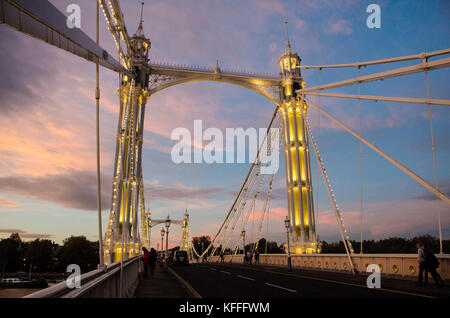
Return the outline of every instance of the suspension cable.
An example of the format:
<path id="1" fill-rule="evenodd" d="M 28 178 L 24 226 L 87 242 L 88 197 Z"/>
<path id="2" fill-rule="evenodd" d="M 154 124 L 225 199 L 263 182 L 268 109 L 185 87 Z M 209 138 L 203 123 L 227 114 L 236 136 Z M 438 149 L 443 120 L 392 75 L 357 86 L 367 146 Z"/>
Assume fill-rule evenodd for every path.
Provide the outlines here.
<path id="1" fill-rule="evenodd" d="M 221 231 L 223 230 L 225 225 L 233 214 L 236 204 L 243 190 L 246 185 L 251 174 L 253 170 L 257 165 L 260 153 L 260 149 L 258 149 L 255 160 L 252 164 L 248 173 L 241 187 L 239 192 L 228 213 L 224 221 L 215 236 L 210 244 L 205 250 L 202 254 L 202 256 L 204 255 L 213 247 L 216 240 L 220 235 Z M 268 126 L 267 131 L 269 131 L 278 113 L 278 105 L 275 109 L 274 113 Z M 267 132 L 264 137 L 264 139 L 266 138 L 267 134 Z M 263 141 L 262 145 L 265 142 Z"/>
<path id="2" fill-rule="evenodd" d="M 274 172 L 271 176 L 271 177 L 269 182 L 264 204 L 263 211 L 259 225 L 257 234 L 252 251 L 254 253 L 258 248 L 263 224 L 265 217 L 265 215 L 269 213 L 270 203 L 270 196 L 272 188 L 273 181 L 275 174 Z M 279 152 L 281 147 L 283 135 L 283 131 L 282 127 L 283 125 L 283 121 L 281 121 L 279 131 L 282 131 L 279 135 L 278 154 Z M 275 157 L 276 162 L 276 166 L 277 166 L 279 158 L 279 156 Z M 266 252 L 267 250 L 267 237 L 266 239 Z M 273 149 L 270 150 L 273 151 Z"/>
<path id="3" fill-rule="evenodd" d="M 428 111 L 430 126 L 430 131 L 432 147 L 433 159 L 434 168 L 435 184 L 436 189 L 438 189 L 437 165 L 436 160 L 436 153 L 434 135 L 432 123 L 431 108 L 431 106 L 429 102 L 428 104 Z M 440 207 L 440 200 L 438 197 L 437 201 L 437 205 L 438 225 L 439 234 L 440 246 L 440 254 L 444 253 L 443 252 L 442 241 L 442 230 L 441 226 Z M 428 77 L 428 73 L 429 72 L 425 71 L 426 86 L 426 90 L 427 98 L 428 100 L 430 98 L 429 87 Z M 424 62 L 428 61 L 427 60 L 426 58 Z"/>
<path id="4" fill-rule="evenodd" d="M 356 138 L 363 141 L 366 145 L 387 160 L 397 167 L 432 193 L 437 197 L 443 200 L 450 205 L 450 198 L 445 194 L 440 191 L 412 171 L 377 147 L 366 139 L 362 137 L 358 134 L 352 130 L 343 123 L 327 112 L 322 109 L 320 111 L 326 116 L 334 122 Z M 304 98 L 308 103 L 317 109 L 317 106 L 313 102 L 306 98 Z"/>
<path id="5" fill-rule="evenodd" d="M 95 91 L 96 105 L 96 141 L 97 163 L 97 210 L 98 214 L 99 248 L 99 266 L 103 268 L 104 262 L 102 232 L 101 192 L 100 167 L 100 131 L 99 124 L 100 126 L 99 117 L 99 105 L 100 99 L 99 76 L 99 59 L 97 56 L 96 61 L 96 87 Z M 96 40 L 97 46 L 99 43 L 99 4 L 97 0 L 96 5 Z"/>
<path id="6" fill-rule="evenodd" d="M 242 230 L 244 230 L 248 220 L 249 214 L 250 212 L 254 210 L 255 200 L 256 200 L 259 193 L 259 189 L 261 185 L 264 180 L 264 174 L 260 179 L 258 183 L 258 186 L 256 190 L 256 194 L 253 195 L 253 199 L 251 203 L 249 212 L 245 214 L 243 214 L 242 223 L 242 227 L 241 225 Z M 234 250 L 234 256 L 237 253 L 240 243 L 243 238 L 241 230 L 241 235 L 236 244 L 236 246 Z M 279 130 L 281 126 L 282 128 L 282 121 L 280 117 L 277 121 L 277 126 Z M 267 144 L 269 144 L 269 140 L 270 141 L 276 137 L 278 135 L 272 135 L 270 139 L 268 138 Z M 230 239 L 229 239 L 227 243 L 228 247 L 228 243 Z M 270 143 L 273 144 L 273 141 Z M 263 142 L 262 146 L 265 143 Z M 234 232 L 234 228 L 233 226 L 233 230 Z M 269 134 L 269 129 L 268 132 Z M 253 248 L 253 243 L 252 246 Z"/>
<path id="7" fill-rule="evenodd" d="M 255 176 L 257 176 L 260 170 L 260 161 L 256 168 L 252 172 L 249 183 L 244 189 L 244 195 L 240 197 L 238 203 L 238 207 L 233 209 L 233 214 L 229 220 L 229 222 L 224 226 L 224 230 L 221 234 L 218 244 L 214 248 L 212 255 L 214 255 L 218 245 L 222 245 L 224 239 L 230 228 L 229 226 L 231 222 L 232 224 L 231 230 L 233 234 L 236 224 L 240 217 L 240 215 L 245 206 L 249 196 L 252 191 L 253 187 L 256 182 Z M 228 247 L 228 243 L 227 241 L 226 247 Z"/>
<path id="8" fill-rule="evenodd" d="M 319 167 L 317 167 L 316 174 L 316 222 L 315 226 L 316 228 L 316 233 L 318 233 L 319 217 L 319 181 L 318 183 L 319 177 Z M 318 105 L 319 109 L 318 116 L 318 134 L 317 145 L 321 144 L 320 143 L 320 134 L 321 122 L 320 101 L 320 94 L 318 97 Z M 320 87 L 321 83 L 321 74 L 322 68 L 318 68 L 318 84 Z"/>
<path id="9" fill-rule="evenodd" d="M 360 171 L 360 254 L 364 253 L 363 252 L 363 193 L 362 172 L 362 142 L 360 139 L 360 151 L 359 155 Z M 358 99 L 358 121 L 359 133 L 362 137 L 361 118 L 361 99 Z M 358 96 L 360 96 L 360 83 L 358 83 Z M 358 73 L 358 77 L 360 77 L 360 66 L 357 67 Z"/>
<path id="10" fill-rule="evenodd" d="M 323 180 L 327 189 L 332 206 L 337 220 L 340 233 L 347 255 L 351 269 L 352 273 L 355 274 L 354 267 L 350 254 L 354 253 L 353 249 L 343 222 L 342 215 L 337 204 L 329 182 L 328 177 L 326 173 L 319 153 L 316 145 L 311 131 L 308 122 L 307 117 L 305 117 L 305 122 L 308 134 L 312 143 L 315 156 L 318 164 L 321 170 Z"/>

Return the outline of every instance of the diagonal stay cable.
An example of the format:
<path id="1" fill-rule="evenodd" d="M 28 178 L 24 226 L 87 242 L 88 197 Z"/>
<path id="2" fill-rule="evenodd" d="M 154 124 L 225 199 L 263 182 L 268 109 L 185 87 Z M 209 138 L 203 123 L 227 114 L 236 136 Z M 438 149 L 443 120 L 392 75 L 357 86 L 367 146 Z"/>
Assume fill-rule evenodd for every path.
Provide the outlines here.
<path id="1" fill-rule="evenodd" d="M 205 255 L 213 245 L 215 241 L 225 225 L 225 222 L 229 219 L 238 200 L 244 188 L 253 169 L 255 168 L 256 164 L 256 159 L 255 159 L 242 185 L 236 198 L 227 214 L 225 219 L 209 246 L 204 251 L 201 256 Z M 278 113 L 278 107 L 277 105 L 274 112 L 268 127 L 266 131 L 269 131 Z M 260 158 L 259 157 L 260 150 L 258 150 L 256 157 L 256 158 Z"/>

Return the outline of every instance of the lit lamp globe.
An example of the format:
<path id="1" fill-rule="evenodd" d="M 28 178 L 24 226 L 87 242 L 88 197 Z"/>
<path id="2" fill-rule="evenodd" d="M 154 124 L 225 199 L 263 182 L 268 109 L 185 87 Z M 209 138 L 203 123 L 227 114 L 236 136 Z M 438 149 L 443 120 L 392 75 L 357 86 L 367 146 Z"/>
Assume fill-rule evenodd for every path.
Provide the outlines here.
<path id="1" fill-rule="evenodd" d="M 171 221 L 169 216 L 168 215 L 165 221 L 165 225 L 167 229 L 171 226 L 170 225 Z"/>

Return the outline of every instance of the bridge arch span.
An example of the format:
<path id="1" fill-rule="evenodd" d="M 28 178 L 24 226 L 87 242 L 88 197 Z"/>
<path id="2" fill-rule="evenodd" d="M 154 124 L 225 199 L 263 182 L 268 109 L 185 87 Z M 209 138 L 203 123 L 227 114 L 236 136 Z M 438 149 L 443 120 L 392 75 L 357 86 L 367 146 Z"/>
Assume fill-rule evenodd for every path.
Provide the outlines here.
<path id="1" fill-rule="evenodd" d="M 203 77 L 197 77 L 179 78 L 166 82 L 155 87 L 149 90 L 150 96 L 167 88 L 186 83 L 198 81 L 222 82 L 243 87 L 259 94 L 268 99 L 276 105 L 280 107 L 280 102 L 278 98 L 274 95 L 270 93 L 270 88 L 264 89 L 268 87 L 261 83 L 261 85 L 256 78 L 254 83 L 250 83 L 245 81 L 233 80 L 224 78 L 214 79 L 209 76 Z"/>

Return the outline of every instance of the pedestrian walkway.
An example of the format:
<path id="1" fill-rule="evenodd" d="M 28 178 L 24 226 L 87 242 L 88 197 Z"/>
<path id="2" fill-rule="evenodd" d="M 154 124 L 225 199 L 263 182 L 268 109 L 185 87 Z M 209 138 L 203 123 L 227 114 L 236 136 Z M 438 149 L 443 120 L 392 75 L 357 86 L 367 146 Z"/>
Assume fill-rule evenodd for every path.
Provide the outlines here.
<path id="1" fill-rule="evenodd" d="M 135 292 L 134 298 L 186 298 L 190 296 L 185 289 L 173 275 L 165 271 L 163 267 L 156 265 L 154 273 L 148 278 L 142 278 Z"/>

